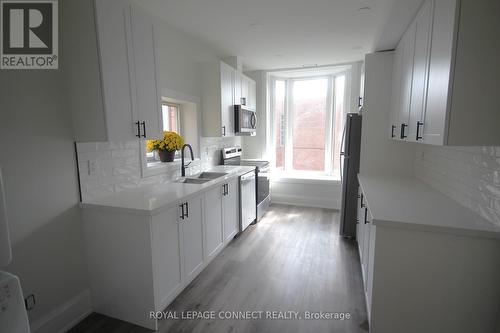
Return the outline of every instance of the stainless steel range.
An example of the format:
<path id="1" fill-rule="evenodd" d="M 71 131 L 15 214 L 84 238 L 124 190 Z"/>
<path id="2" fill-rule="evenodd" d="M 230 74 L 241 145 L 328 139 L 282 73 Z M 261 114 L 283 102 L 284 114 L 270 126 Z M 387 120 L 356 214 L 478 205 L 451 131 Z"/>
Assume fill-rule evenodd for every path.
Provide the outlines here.
<path id="1" fill-rule="evenodd" d="M 242 151 L 241 147 L 230 147 L 222 149 L 222 165 L 234 165 L 255 166 L 257 176 L 256 189 L 257 197 L 256 195 L 257 207 L 257 219 L 260 219 L 264 215 L 268 208 L 270 203 L 269 185 L 270 181 L 270 174 L 269 176 L 270 165 L 269 161 L 253 159 L 241 159 Z"/>

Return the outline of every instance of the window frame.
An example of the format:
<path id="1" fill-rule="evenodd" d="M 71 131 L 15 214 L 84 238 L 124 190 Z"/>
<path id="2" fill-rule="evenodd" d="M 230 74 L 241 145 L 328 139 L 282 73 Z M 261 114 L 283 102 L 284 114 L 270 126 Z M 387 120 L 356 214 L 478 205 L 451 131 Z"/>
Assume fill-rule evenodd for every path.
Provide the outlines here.
<path id="1" fill-rule="evenodd" d="M 174 107 L 177 109 L 176 126 L 179 135 L 182 135 L 181 130 L 180 122 L 181 104 L 166 101 L 162 101 L 161 103 L 161 107 L 166 106 L 170 107 Z M 145 155 L 147 166 L 147 167 L 151 167 L 155 164 L 161 162 L 155 157 L 154 152 L 149 152 L 145 149 Z M 178 159 L 179 157 L 180 152 L 176 150 L 174 159 Z M 164 131 L 163 127 L 163 123 L 162 126 L 162 131 Z M 145 145 L 145 141 L 144 140 L 143 145 Z M 163 114 L 163 109 L 162 112 Z M 164 116 L 163 119 L 165 118 Z"/>
<path id="2" fill-rule="evenodd" d="M 281 177 L 308 177 L 312 178 L 319 177 L 334 177 L 334 153 L 335 145 L 333 141 L 336 136 L 335 129 L 335 79 L 340 76 L 345 76 L 343 103 L 344 117 L 348 110 L 348 105 L 350 86 L 350 70 L 346 68 L 330 74 L 326 74 L 310 75 L 287 77 L 271 74 L 269 82 L 270 106 L 270 130 L 272 158 L 271 157 L 272 169 Z M 325 140 L 324 144 L 325 150 L 324 171 L 302 170 L 293 170 L 293 130 L 294 126 L 293 111 L 293 82 L 327 78 L 327 107 L 325 119 Z M 284 103 L 285 133 L 283 170 L 276 169 L 276 150 L 277 146 L 276 137 L 277 134 L 275 114 L 275 87 L 276 81 L 285 81 L 285 86 Z"/>

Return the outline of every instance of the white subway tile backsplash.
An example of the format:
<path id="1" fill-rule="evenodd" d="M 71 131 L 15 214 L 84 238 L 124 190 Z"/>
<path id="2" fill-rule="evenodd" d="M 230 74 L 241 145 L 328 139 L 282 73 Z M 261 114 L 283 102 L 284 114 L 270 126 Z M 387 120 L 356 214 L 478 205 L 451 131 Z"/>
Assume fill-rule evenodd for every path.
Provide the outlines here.
<path id="1" fill-rule="evenodd" d="M 141 174 L 140 147 L 141 142 L 137 141 L 128 142 L 107 142 L 77 143 L 77 151 L 82 198 L 84 201 L 92 198 L 96 198 L 117 192 L 137 188 L 141 186 L 168 182 L 180 177 L 180 167 L 166 168 L 164 173 L 157 175 L 143 178 Z M 226 137 L 224 138 L 201 138 L 201 161 L 192 162 L 186 171 L 187 175 L 195 174 L 221 163 L 221 148 L 241 145 L 241 137 Z M 95 162 L 96 167 L 95 174 L 89 176 L 89 161 Z"/>
<path id="2" fill-rule="evenodd" d="M 500 225 L 500 147 L 443 147 L 423 145 L 418 145 L 416 150 L 415 169 L 415 176 L 446 195 L 476 212 L 493 223 Z"/>

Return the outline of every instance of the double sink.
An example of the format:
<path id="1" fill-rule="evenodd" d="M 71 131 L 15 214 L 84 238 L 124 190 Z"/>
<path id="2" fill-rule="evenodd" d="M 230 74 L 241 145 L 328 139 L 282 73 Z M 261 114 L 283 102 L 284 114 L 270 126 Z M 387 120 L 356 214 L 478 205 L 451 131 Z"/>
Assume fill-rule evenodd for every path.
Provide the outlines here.
<path id="1" fill-rule="evenodd" d="M 227 173 L 217 172 L 202 172 L 202 173 L 188 177 L 177 180 L 178 183 L 193 184 L 203 184 L 209 181 L 222 177 L 223 177 L 228 174 Z"/>

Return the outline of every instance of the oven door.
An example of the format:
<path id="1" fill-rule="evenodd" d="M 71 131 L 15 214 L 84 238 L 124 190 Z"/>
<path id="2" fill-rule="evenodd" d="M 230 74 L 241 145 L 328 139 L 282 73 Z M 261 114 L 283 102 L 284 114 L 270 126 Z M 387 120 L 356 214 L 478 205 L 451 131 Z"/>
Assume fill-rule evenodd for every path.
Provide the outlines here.
<path id="1" fill-rule="evenodd" d="M 248 108 L 243 105 L 235 105 L 235 131 L 237 135 L 256 135 L 256 131 L 257 121 L 256 111 Z"/>
<path id="2" fill-rule="evenodd" d="M 261 204 L 264 200 L 269 197 L 270 189 L 270 180 L 269 167 L 266 167 L 259 170 L 257 179 L 258 181 L 257 187 L 258 191 L 257 196 L 257 205 Z"/>

